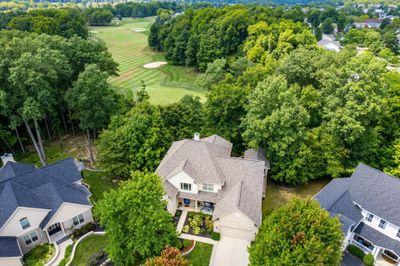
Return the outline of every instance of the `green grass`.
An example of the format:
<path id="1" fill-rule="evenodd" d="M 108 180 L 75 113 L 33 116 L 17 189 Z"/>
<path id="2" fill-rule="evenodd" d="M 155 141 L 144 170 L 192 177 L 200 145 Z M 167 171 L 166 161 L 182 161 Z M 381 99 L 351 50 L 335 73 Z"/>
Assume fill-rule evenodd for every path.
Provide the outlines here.
<path id="1" fill-rule="evenodd" d="M 91 198 L 93 202 L 97 202 L 97 201 L 102 199 L 103 197 L 104 192 L 111 190 L 113 188 L 117 187 L 117 184 L 112 182 L 112 178 L 106 175 L 105 172 L 99 172 L 84 170 L 82 174 L 84 178 L 83 182 L 89 185 L 90 186 L 90 190 L 92 194 Z"/>
<path id="2" fill-rule="evenodd" d="M 266 195 L 265 199 L 263 200 L 262 213 L 264 218 L 276 209 L 280 207 L 286 203 L 291 199 L 295 197 L 304 198 L 308 197 L 312 197 L 320 191 L 331 179 L 327 178 L 320 178 L 310 182 L 306 185 L 302 185 L 294 187 L 289 187 L 281 185 L 269 179 L 268 180 Z"/>
<path id="3" fill-rule="evenodd" d="M 128 95 L 140 88 L 142 79 L 145 82 L 147 90 L 150 96 L 150 102 L 154 104 L 159 104 L 163 105 L 175 102 L 187 94 L 196 95 L 204 99 L 204 93 L 198 90 L 194 84 L 198 74 L 194 69 L 185 67 L 169 65 L 165 65 L 155 69 L 147 69 L 143 68 L 144 64 L 156 61 L 166 61 L 162 54 L 153 52 L 148 46 L 147 38 L 149 29 L 155 18 L 144 18 L 138 19 L 124 18 L 119 26 L 91 27 L 92 37 L 105 43 L 113 57 L 115 61 L 119 63 L 119 76 L 110 78 L 109 82 L 114 89 L 121 94 Z M 141 28 L 148 29 L 144 32 L 135 32 L 130 29 Z"/>
<path id="4" fill-rule="evenodd" d="M 83 240 L 78 244 L 74 258 L 70 265 L 73 266 L 84 266 L 89 265 L 88 263 L 93 255 L 104 249 L 107 243 L 107 239 L 105 236 L 101 235 L 91 235 Z"/>
<path id="5" fill-rule="evenodd" d="M 186 259 L 188 259 L 190 263 L 190 265 L 195 266 L 208 266 L 210 261 L 213 245 L 208 244 L 204 243 L 196 242 L 196 245 L 192 252 L 186 256 Z"/>
<path id="6" fill-rule="evenodd" d="M 49 261 L 51 260 L 55 253 L 55 249 L 53 245 L 49 244 L 45 244 L 39 245 L 34 248 L 25 255 L 23 259 L 24 261 L 24 265 L 27 266 L 41 266 L 45 264 Z"/>
<path id="7" fill-rule="evenodd" d="M 55 146 L 51 146 L 49 147 L 45 147 L 45 152 L 47 160 L 47 163 L 53 163 L 66 158 L 70 156 L 69 154 L 63 152 L 61 147 Z M 31 164 L 34 164 L 38 166 L 41 165 L 39 158 L 36 152 L 28 152 L 23 155 L 17 156 L 16 160 L 19 161 Z"/>

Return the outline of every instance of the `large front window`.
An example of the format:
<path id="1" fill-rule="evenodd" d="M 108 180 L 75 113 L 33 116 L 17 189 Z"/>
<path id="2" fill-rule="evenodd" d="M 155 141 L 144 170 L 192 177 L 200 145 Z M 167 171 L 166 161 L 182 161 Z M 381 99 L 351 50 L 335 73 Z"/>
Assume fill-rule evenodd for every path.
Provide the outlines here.
<path id="1" fill-rule="evenodd" d="M 213 186 L 213 184 L 211 184 L 203 183 L 203 190 L 206 191 L 214 191 Z"/>
<path id="2" fill-rule="evenodd" d="M 31 233 L 23 237 L 24 241 L 26 245 L 29 245 L 34 242 L 38 240 L 38 236 L 37 236 L 36 232 L 31 232 Z"/>
<path id="3" fill-rule="evenodd" d="M 74 226 L 81 224 L 84 222 L 84 219 L 82 214 L 79 215 L 73 218 L 73 222 Z"/>
<path id="4" fill-rule="evenodd" d="M 22 218 L 20 221 L 20 223 L 23 229 L 29 228 L 30 226 L 29 220 L 26 218 Z"/>
<path id="5" fill-rule="evenodd" d="M 381 219 L 379 225 L 380 228 L 385 229 L 387 224 L 387 222 L 385 220 Z"/>
<path id="6" fill-rule="evenodd" d="M 187 183 L 181 183 L 181 190 L 191 191 L 191 184 Z"/>

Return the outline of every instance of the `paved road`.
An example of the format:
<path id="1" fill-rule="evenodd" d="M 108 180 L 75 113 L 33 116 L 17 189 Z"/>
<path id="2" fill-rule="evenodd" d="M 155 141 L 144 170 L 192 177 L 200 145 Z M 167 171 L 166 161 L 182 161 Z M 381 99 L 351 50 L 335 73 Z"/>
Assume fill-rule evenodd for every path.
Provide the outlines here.
<path id="1" fill-rule="evenodd" d="M 217 242 L 214 247 L 212 257 L 210 262 L 210 266 L 247 266 L 249 262 L 247 248 L 250 244 L 250 242 L 246 240 L 242 239 L 225 237 L 222 236 L 220 241 Z"/>
<path id="2" fill-rule="evenodd" d="M 350 254 L 346 251 L 347 252 L 344 252 L 343 260 L 342 261 L 341 266 L 364 266 L 363 262 L 361 260 L 354 256 Z"/>

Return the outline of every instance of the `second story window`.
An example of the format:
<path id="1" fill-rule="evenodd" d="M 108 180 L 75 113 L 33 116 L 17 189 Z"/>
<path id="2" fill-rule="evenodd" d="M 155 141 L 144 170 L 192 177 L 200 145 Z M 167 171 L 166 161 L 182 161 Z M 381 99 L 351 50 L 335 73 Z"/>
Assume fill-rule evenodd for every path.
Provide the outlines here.
<path id="1" fill-rule="evenodd" d="M 368 213 L 366 217 L 366 220 L 369 222 L 371 222 L 374 216 L 373 214 L 369 213 Z"/>
<path id="2" fill-rule="evenodd" d="M 20 221 L 20 223 L 23 229 L 29 228 L 30 226 L 29 220 L 25 217 L 26 218 L 22 218 Z"/>
<path id="3" fill-rule="evenodd" d="M 399 239 L 400 237 L 400 229 L 399 229 L 396 235 Z"/>
<path id="4" fill-rule="evenodd" d="M 381 219 L 379 225 L 380 228 L 385 229 L 387 224 L 387 222 L 385 220 Z"/>
<path id="5" fill-rule="evenodd" d="M 181 183 L 181 190 L 184 190 L 191 191 L 191 184 L 187 183 Z"/>
<path id="6" fill-rule="evenodd" d="M 213 184 L 211 184 L 203 183 L 203 190 L 206 191 L 214 191 L 213 188 Z"/>

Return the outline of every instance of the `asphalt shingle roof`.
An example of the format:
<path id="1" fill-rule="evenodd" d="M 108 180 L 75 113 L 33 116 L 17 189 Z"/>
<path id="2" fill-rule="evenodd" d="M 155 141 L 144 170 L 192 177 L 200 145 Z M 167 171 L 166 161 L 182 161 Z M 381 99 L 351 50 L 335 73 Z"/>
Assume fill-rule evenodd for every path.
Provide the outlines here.
<path id="1" fill-rule="evenodd" d="M 357 235 L 358 234 L 364 238 L 365 238 L 374 244 L 374 245 L 389 249 L 393 251 L 397 254 L 400 255 L 400 241 L 398 241 L 387 236 L 383 234 L 369 226 L 363 223 L 360 223 L 354 231 Z"/>
<path id="2" fill-rule="evenodd" d="M 4 181 L 13 177 L 27 172 L 35 169 L 35 166 L 33 165 L 17 162 L 8 161 L 7 163 L 0 168 L 0 182 Z"/>
<path id="3" fill-rule="evenodd" d="M 0 257 L 18 257 L 22 256 L 20 249 L 18 245 L 17 240 L 15 237 L 0 237 Z"/>
<path id="4" fill-rule="evenodd" d="M 50 211 L 40 226 L 44 227 L 61 205 L 65 202 L 91 206 L 91 202 L 87 199 L 91 192 L 81 186 L 74 185 L 73 183 L 82 179 L 74 159 L 69 158 L 42 168 L 29 167 L 31 170 L 22 172 L 22 173 L 11 178 L 2 179 L 0 175 L 0 190 L 0 229 L 18 207 L 25 207 L 45 209 Z"/>
<path id="5" fill-rule="evenodd" d="M 167 180 L 182 171 L 183 171 L 194 179 L 196 183 L 206 183 L 219 184 L 223 185 L 221 190 L 217 193 L 213 193 L 201 191 L 197 194 L 179 192 L 178 197 L 187 198 L 217 203 L 214 213 L 214 219 L 222 217 L 239 209 L 258 225 L 261 223 L 261 207 L 265 161 L 253 160 L 241 158 L 234 158 L 230 157 L 232 148 L 232 144 L 226 140 L 216 135 L 214 135 L 197 141 L 191 140 L 182 140 L 173 143 L 169 150 L 155 172 L 164 178 L 164 187 L 168 195 L 172 198 L 176 196 L 178 190 Z"/>

